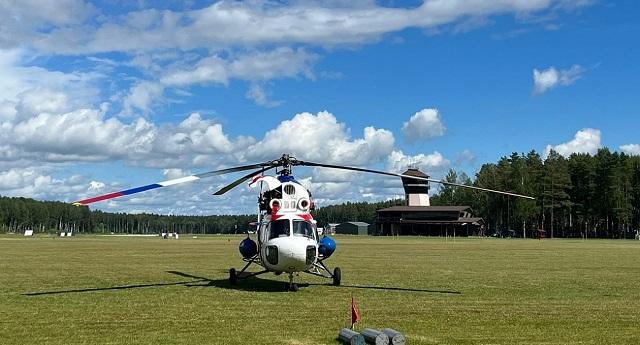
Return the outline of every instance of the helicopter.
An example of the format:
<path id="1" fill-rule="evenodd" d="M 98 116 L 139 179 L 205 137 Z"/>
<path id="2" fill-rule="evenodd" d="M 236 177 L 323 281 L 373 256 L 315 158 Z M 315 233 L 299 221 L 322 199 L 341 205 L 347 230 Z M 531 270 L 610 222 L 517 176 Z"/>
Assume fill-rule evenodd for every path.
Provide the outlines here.
<path id="1" fill-rule="evenodd" d="M 356 167 L 311 162 L 299 160 L 288 154 L 284 154 L 278 159 L 260 163 L 221 169 L 169 180 L 98 196 L 74 202 L 73 205 L 84 205 L 159 188 L 193 181 L 209 177 L 249 170 L 254 170 L 217 191 L 212 195 L 221 195 L 249 180 L 249 187 L 254 188 L 259 187 L 257 230 L 257 242 L 248 235 L 239 243 L 239 250 L 245 265 L 239 271 L 234 268 L 229 269 L 229 283 L 235 286 L 240 280 L 271 272 L 277 275 L 286 273 L 289 279 L 285 286 L 288 291 L 298 291 L 298 286 L 294 281 L 294 276 L 301 272 L 329 279 L 335 287 L 341 285 L 342 275 L 340 267 L 330 268 L 324 263 L 335 251 L 337 246 L 335 240 L 329 236 L 318 237 L 317 223 L 313 218 L 311 212 L 315 207 L 310 191 L 297 181 L 292 174 L 293 166 L 301 166 L 348 170 L 403 178 L 419 182 L 424 181 L 529 199 L 533 197 L 513 193 L 454 183 L 430 178 Z M 255 273 L 247 270 L 252 264 L 263 268 Z M 270 169 L 275 169 L 276 176 L 264 175 Z"/>

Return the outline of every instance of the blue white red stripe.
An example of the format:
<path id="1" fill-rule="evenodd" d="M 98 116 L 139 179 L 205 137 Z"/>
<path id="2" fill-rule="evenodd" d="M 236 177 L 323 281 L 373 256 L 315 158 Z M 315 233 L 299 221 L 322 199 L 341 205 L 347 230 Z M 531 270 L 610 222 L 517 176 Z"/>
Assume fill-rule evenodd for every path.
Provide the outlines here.
<path id="1" fill-rule="evenodd" d="M 269 163 L 262 163 L 258 164 L 255 164 L 235 167 L 212 171 L 165 181 L 112 193 L 102 195 L 74 202 L 75 205 L 87 205 L 96 202 L 133 194 L 149 190 L 197 180 L 203 178 L 236 172 L 259 168 L 264 171 L 266 166 L 270 170 L 271 164 Z"/>
<path id="2" fill-rule="evenodd" d="M 157 188 L 164 187 L 186 182 L 190 182 L 201 178 L 197 175 L 192 175 L 190 176 L 168 180 L 139 187 L 129 189 L 125 190 L 102 195 L 78 201 L 72 204 L 79 205 L 87 205 L 96 202 L 115 198 L 127 195 L 135 194 Z"/>

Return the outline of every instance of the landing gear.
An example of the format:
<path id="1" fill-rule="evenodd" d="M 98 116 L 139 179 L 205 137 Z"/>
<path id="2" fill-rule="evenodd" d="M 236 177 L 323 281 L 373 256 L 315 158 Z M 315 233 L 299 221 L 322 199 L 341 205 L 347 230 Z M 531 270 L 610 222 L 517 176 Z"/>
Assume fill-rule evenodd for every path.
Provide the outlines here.
<path id="1" fill-rule="evenodd" d="M 326 266 L 323 261 L 327 258 L 320 258 L 313 266 L 310 270 L 304 271 L 306 273 L 320 277 L 332 279 L 332 285 L 336 286 L 340 286 L 341 282 L 341 270 L 338 266 L 334 268 L 333 272 Z"/>
<path id="2" fill-rule="evenodd" d="M 232 285 L 237 285 L 238 281 L 238 278 L 237 273 L 235 268 L 231 268 L 229 271 L 229 283 Z"/>
<path id="3" fill-rule="evenodd" d="M 336 286 L 340 286 L 341 280 L 341 270 L 339 267 L 335 267 L 333 273 L 333 285 Z"/>
<path id="4" fill-rule="evenodd" d="M 242 259 L 247 263 L 239 272 L 234 268 L 229 269 L 229 283 L 232 285 L 238 285 L 239 280 L 248 278 L 263 274 L 268 272 L 268 270 L 264 270 L 257 272 L 245 272 L 250 265 L 254 263 L 259 264 L 259 260 L 258 253 L 249 259 Z"/>
<path id="5" fill-rule="evenodd" d="M 289 278 L 289 283 L 286 284 L 285 289 L 286 291 L 297 292 L 299 289 L 298 285 L 293 282 L 293 277 L 294 273 L 290 272 L 289 274 L 288 272 Z"/>

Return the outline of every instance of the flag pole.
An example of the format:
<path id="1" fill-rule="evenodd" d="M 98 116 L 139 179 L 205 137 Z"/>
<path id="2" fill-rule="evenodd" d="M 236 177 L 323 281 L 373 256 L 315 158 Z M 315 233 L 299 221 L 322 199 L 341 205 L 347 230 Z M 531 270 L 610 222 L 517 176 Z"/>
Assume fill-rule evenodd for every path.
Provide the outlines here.
<path id="1" fill-rule="evenodd" d="M 354 324 L 358 322 L 360 318 L 355 301 L 353 294 L 353 291 L 351 294 L 351 330 L 354 330 Z"/>

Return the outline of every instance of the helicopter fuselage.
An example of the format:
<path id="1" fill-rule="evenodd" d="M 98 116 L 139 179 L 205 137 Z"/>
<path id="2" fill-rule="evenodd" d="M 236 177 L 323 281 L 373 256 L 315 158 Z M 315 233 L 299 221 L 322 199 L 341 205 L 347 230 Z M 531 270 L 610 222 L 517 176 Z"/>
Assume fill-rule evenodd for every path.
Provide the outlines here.
<path id="1" fill-rule="evenodd" d="M 307 271 L 315 264 L 318 257 L 318 236 L 315 222 L 310 213 L 312 206 L 310 194 L 305 188 L 294 180 L 292 176 L 280 176 L 276 178 L 268 176 L 259 176 L 252 181 L 251 186 L 262 184 L 267 185 L 267 190 L 261 193 L 262 214 L 259 222 L 258 235 L 258 249 L 261 263 L 266 269 L 276 272 L 291 272 Z"/>
<path id="2" fill-rule="evenodd" d="M 259 230 L 259 238 L 260 258 L 263 265 L 266 269 L 276 272 L 287 272 L 289 273 L 309 270 L 316 262 L 318 255 L 318 243 L 315 224 L 307 220 L 291 218 L 279 219 L 273 222 L 264 223 L 264 227 Z M 289 224 L 289 231 L 283 230 L 287 221 Z M 297 229 L 298 231 L 291 231 L 291 229 Z"/>

